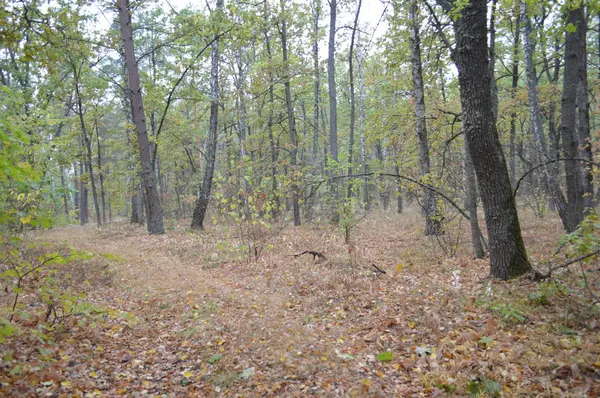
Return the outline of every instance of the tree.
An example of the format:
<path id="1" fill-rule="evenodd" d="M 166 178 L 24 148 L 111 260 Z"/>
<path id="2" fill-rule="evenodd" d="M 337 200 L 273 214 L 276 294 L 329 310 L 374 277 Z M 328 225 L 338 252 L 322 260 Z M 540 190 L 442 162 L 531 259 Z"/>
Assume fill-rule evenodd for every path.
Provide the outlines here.
<path id="1" fill-rule="evenodd" d="M 584 7 L 580 4 L 568 3 L 565 18 L 567 24 L 565 28 L 564 71 L 561 107 L 561 135 L 563 142 L 563 151 L 567 159 L 565 163 L 567 194 L 567 232 L 573 232 L 583 219 L 584 205 L 583 199 L 584 193 L 584 187 L 582 179 L 582 169 L 580 163 L 577 159 L 579 153 L 578 149 L 579 141 L 576 133 L 577 115 L 577 100 L 579 87 L 583 78 L 582 74 L 582 59 L 585 55 L 585 22 Z"/>
<path id="2" fill-rule="evenodd" d="M 295 180 L 298 172 L 297 167 L 297 158 L 298 144 L 296 134 L 296 130 L 293 105 L 291 93 L 290 80 L 290 72 L 288 56 L 287 37 L 287 23 L 285 13 L 285 0 L 281 0 L 281 10 L 282 14 L 281 27 L 282 53 L 284 66 L 284 82 L 289 134 L 290 144 L 290 157 L 292 181 L 291 188 L 291 195 L 294 223 L 295 227 L 301 225 L 299 202 L 298 201 L 298 187 Z"/>
<path id="3" fill-rule="evenodd" d="M 430 171 L 431 173 L 428 136 L 427 138 L 426 114 L 422 68 L 419 27 L 420 21 L 418 14 L 418 9 L 417 0 L 411 0 L 409 7 L 409 20 L 412 72 L 414 107 L 414 111 L 416 119 L 416 132 L 418 140 L 419 160 L 421 179 L 427 181 L 431 178 Z M 437 212 L 436 195 L 429 189 L 423 189 L 423 207 L 426 220 L 424 234 L 427 236 L 441 234 L 441 221 Z"/>
<path id="4" fill-rule="evenodd" d="M 155 174 L 150 153 L 150 143 L 148 139 L 144 112 L 143 101 L 140 84 L 140 80 L 137 62 L 135 56 L 131 22 L 131 17 L 129 7 L 126 0 L 117 0 L 117 6 L 119 11 L 119 15 L 122 39 L 124 43 L 124 51 L 129 85 L 131 106 L 133 119 L 135 126 L 142 168 L 142 178 L 146 196 L 148 213 L 147 220 L 147 227 L 150 234 L 163 234 L 164 230 L 162 210 L 160 204 L 156 182 Z"/>
<path id="5" fill-rule="evenodd" d="M 463 127 L 469 152 L 472 158 L 483 205 L 489 239 L 490 261 L 490 270 L 493 277 L 506 280 L 523 274 L 532 270 L 527 256 L 521 232 L 515 201 L 511 187 L 507 168 L 493 117 L 487 39 L 487 2 L 483 0 L 473 0 L 468 3 L 460 3 L 460 8 L 456 9 L 456 4 L 443 0 L 437 0 L 447 14 L 452 17 L 456 40 L 456 48 L 452 55 L 457 67 L 461 102 L 463 113 Z"/>
<path id="6" fill-rule="evenodd" d="M 203 180 L 193 214 L 191 228 L 203 229 L 203 224 L 209 202 L 216 159 L 218 131 L 219 92 L 219 42 L 218 35 L 215 34 L 212 45 L 210 84 L 211 96 L 209 135 L 207 145 L 207 154 L 206 167 Z M 223 8 L 223 0 L 217 0 L 217 8 L 216 13 L 218 17 Z"/>

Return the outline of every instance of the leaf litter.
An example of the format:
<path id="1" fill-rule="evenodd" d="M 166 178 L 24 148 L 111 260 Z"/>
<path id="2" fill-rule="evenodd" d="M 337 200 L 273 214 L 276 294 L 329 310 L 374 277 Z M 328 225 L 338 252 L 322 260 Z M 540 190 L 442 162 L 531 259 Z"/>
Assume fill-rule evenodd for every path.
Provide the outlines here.
<path id="1" fill-rule="evenodd" d="M 487 280 L 488 261 L 471 259 L 466 233 L 456 256 L 446 258 L 436 242 L 419 235 L 420 217 L 411 214 L 400 216 L 375 215 L 364 219 L 354 232 L 353 248 L 349 251 L 335 228 L 290 227 L 272 239 L 271 246 L 257 261 L 248 263 L 239 251 L 222 249 L 235 246 L 235 239 L 217 227 L 193 234 L 183 224 L 163 236 L 147 236 L 145 229 L 119 223 L 98 229 L 77 227 L 52 230 L 35 238 L 57 244 L 67 242 L 76 248 L 115 256 L 107 262 L 116 275 L 112 286 L 97 286 L 88 295 L 96 302 L 123 314 L 130 313 L 132 318 L 108 317 L 104 322 L 74 327 L 67 332 L 55 333 L 46 344 L 22 334 L 1 347 L 0 394 L 7 396 L 366 396 L 425 396 L 486 394 L 490 396 L 598 396 L 600 392 L 600 342 L 595 315 L 582 310 L 581 297 L 565 288 L 539 300 L 540 285 L 525 279 L 508 283 Z M 556 220 L 525 219 L 523 230 L 532 258 L 549 253 L 561 230 Z M 326 262 L 308 256 L 288 257 L 307 249 L 325 254 Z M 372 278 L 371 262 L 389 273 Z"/>

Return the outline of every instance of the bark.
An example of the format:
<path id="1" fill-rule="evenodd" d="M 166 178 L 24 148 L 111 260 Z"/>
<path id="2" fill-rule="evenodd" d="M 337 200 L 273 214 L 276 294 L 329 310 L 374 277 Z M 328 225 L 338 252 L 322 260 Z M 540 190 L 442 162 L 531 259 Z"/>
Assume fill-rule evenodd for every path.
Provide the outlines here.
<path id="1" fill-rule="evenodd" d="M 275 205 L 272 209 L 272 217 L 275 218 L 279 214 L 281 203 L 280 197 L 277 192 L 278 187 L 277 176 L 277 169 L 276 165 L 278 160 L 278 152 L 273 133 L 274 95 L 274 83 L 273 74 L 270 67 L 268 70 L 269 88 L 269 105 L 267 126 L 269 139 L 271 162 L 271 193 L 275 200 Z M 272 61 L 272 54 L 270 44 L 270 37 L 268 32 L 268 28 L 265 28 L 265 38 L 267 54 L 270 64 Z M 266 8 L 268 3 L 264 2 L 265 10 L 265 21 L 268 15 Z"/>
<path id="2" fill-rule="evenodd" d="M 150 143 L 148 139 L 140 82 L 139 72 L 134 50 L 130 12 L 127 0 L 117 0 L 117 6 L 119 10 L 120 25 L 122 38 L 124 45 L 124 52 L 127 69 L 129 91 L 133 121 L 135 126 L 142 168 L 142 178 L 145 191 L 148 208 L 147 221 L 147 227 L 150 234 L 164 234 L 164 228 L 162 211 L 160 204 L 150 152 Z"/>
<path id="3" fill-rule="evenodd" d="M 348 175 L 353 175 L 353 151 L 355 136 L 355 125 L 356 113 L 355 98 L 354 75 L 354 47 L 359 16 L 362 3 L 362 0 L 358 0 L 357 10 L 356 10 L 352 33 L 351 38 L 348 61 L 349 67 L 349 78 L 350 100 L 350 129 L 349 133 L 348 162 L 349 162 L 348 169 Z M 347 192 L 347 197 L 352 198 L 352 189 L 353 183 L 351 179 L 348 183 Z"/>
<path id="4" fill-rule="evenodd" d="M 284 83 L 287 112 L 290 144 L 291 184 L 291 197 L 294 222 L 295 227 L 301 225 L 298 191 L 298 186 L 296 180 L 296 176 L 298 172 L 297 167 L 297 155 L 298 147 L 293 105 L 292 100 L 290 82 L 290 72 L 288 56 L 287 39 L 287 23 L 284 10 L 285 0 L 281 0 L 281 6 L 283 17 L 281 21 L 282 52 L 284 67 Z"/>
<path id="5" fill-rule="evenodd" d="M 590 132 L 590 121 L 588 92 L 587 69 L 587 47 L 586 43 L 587 27 L 587 23 L 585 19 L 581 23 L 582 34 L 583 40 L 580 44 L 580 64 L 578 73 L 579 81 L 577 96 L 578 119 L 577 121 L 580 157 L 586 159 L 591 162 L 593 161 L 592 144 Z M 593 167 L 591 163 L 586 163 L 582 164 L 583 172 L 582 180 L 583 186 L 583 197 L 584 215 L 589 214 L 595 206 L 593 177 Z"/>
<path id="6" fill-rule="evenodd" d="M 520 12 L 517 12 L 515 25 L 512 58 L 512 75 L 511 100 L 515 103 L 518 86 L 519 78 L 519 58 L 518 58 L 520 39 L 520 16 L 521 18 Z M 514 189 L 516 182 L 516 121 L 517 115 L 515 111 L 512 111 L 510 116 L 509 151 L 509 168 L 511 185 Z"/>
<path id="7" fill-rule="evenodd" d="M 97 225 L 99 228 L 102 224 L 96 185 L 94 176 L 94 172 L 92 158 L 92 152 L 91 139 L 88 133 L 84 118 L 83 107 L 79 86 L 78 76 L 78 72 L 74 66 L 76 101 L 82 136 L 83 142 L 85 146 L 86 156 L 85 154 L 86 161 L 85 161 L 91 184 L 96 216 Z"/>
<path id="8" fill-rule="evenodd" d="M 537 164 L 544 162 L 549 158 L 549 154 L 537 92 L 537 77 L 533 61 L 534 45 L 531 39 L 532 31 L 531 21 L 527 14 L 526 4 L 523 0 L 521 3 L 521 19 L 523 22 L 523 45 L 525 57 L 527 81 L 531 130 L 533 131 L 534 141 L 538 146 L 542 156 L 537 157 Z M 557 176 L 550 172 L 548 165 L 542 167 L 542 173 L 543 185 L 548 188 L 553 203 L 557 209 L 565 230 L 568 226 L 567 217 L 567 207 L 565 199 L 560 188 Z"/>
<path id="9" fill-rule="evenodd" d="M 466 189 L 465 202 L 465 207 L 469 214 L 471 231 L 471 239 L 475 258 L 482 258 L 485 256 L 485 252 L 482 240 L 482 235 L 479 226 L 477 207 L 477 186 L 475 173 L 472 160 L 468 150 L 466 140 L 464 140 L 464 152 L 465 160 L 464 164 L 465 170 L 465 185 Z"/>
<path id="10" fill-rule="evenodd" d="M 505 280 L 516 277 L 532 270 L 528 260 L 522 236 L 514 198 L 512 192 L 507 168 L 493 117 L 490 84 L 486 21 L 487 7 L 486 0 L 473 0 L 461 9 L 460 16 L 455 19 L 454 26 L 456 41 L 456 49 L 453 53 L 453 58 L 457 66 L 458 72 L 461 102 L 463 113 L 463 125 L 469 152 L 472 158 L 483 205 L 489 240 L 491 276 Z M 438 0 L 447 13 L 452 13 L 452 5 L 443 0 Z"/>
<path id="11" fill-rule="evenodd" d="M 366 211 L 370 209 L 370 200 L 368 188 L 368 179 L 366 175 L 367 171 L 366 147 L 365 128 L 365 108 L 364 104 L 365 100 L 365 94 L 363 74 L 363 52 L 361 47 L 357 54 L 357 58 L 359 93 L 358 102 L 359 114 L 360 149 L 362 172 L 365 175 L 362 182 L 363 200 Z"/>
<path id="12" fill-rule="evenodd" d="M 426 119 L 426 112 L 424 96 L 424 86 L 422 74 L 422 68 L 420 42 L 418 10 L 417 0 L 411 0 L 409 8 L 409 20 L 411 21 L 409 29 L 410 33 L 411 59 L 412 63 L 412 75 L 416 122 L 416 132 L 418 140 L 419 160 L 421 179 L 426 180 L 431 177 L 430 172 L 430 166 L 429 145 L 427 136 Z M 437 208 L 436 197 L 433 191 L 427 189 L 423 189 L 423 208 L 425 216 L 425 235 L 429 236 L 441 234 L 441 221 L 437 212 Z"/>
<path id="13" fill-rule="evenodd" d="M 88 194 L 89 192 L 87 187 L 86 178 L 86 170 L 85 162 L 83 159 L 83 146 L 82 139 L 80 139 L 80 149 L 81 153 L 80 156 L 81 158 L 79 164 L 80 171 L 79 176 L 79 213 L 80 223 L 82 226 L 87 224 L 89 221 Z"/>
<path id="14" fill-rule="evenodd" d="M 102 159 L 101 152 L 101 144 L 99 128 L 97 122 L 95 125 L 96 132 L 97 146 L 97 159 L 98 171 L 100 186 L 100 194 L 102 206 L 102 223 L 106 224 L 107 221 L 106 216 L 106 198 L 104 186 L 104 177 Z"/>
<path id="15" fill-rule="evenodd" d="M 498 116 L 498 88 L 495 76 L 496 53 L 495 49 L 496 35 L 496 29 L 495 27 L 497 3 L 498 0 L 492 0 L 491 9 L 490 23 L 489 28 L 489 34 L 490 38 L 489 43 L 489 57 L 490 61 L 489 65 L 490 77 L 490 85 L 492 100 L 492 110 L 494 117 L 494 121 L 496 121 Z"/>
<path id="16" fill-rule="evenodd" d="M 582 220 L 584 205 L 583 200 L 584 188 L 582 178 L 582 171 L 579 161 L 575 160 L 578 156 L 578 138 L 576 132 L 577 108 L 577 93 L 580 82 L 579 73 L 584 49 L 585 31 L 583 5 L 576 8 L 570 7 L 566 12 L 566 25 L 576 27 L 575 31 L 571 32 L 566 28 L 563 83 L 563 89 L 561 103 L 561 135 L 563 143 L 563 150 L 565 157 L 569 159 L 565 163 L 567 194 L 568 232 L 574 231 Z"/>
<path id="17" fill-rule="evenodd" d="M 210 83 L 211 95 L 211 102 L 209 126 L 209 134 L 206 153 L 206 167 L 200 191 L 193 214 L 191 227 L 197 229 L 204 229 L 203 224 L 208 206 L 212 187 L 212 182 L 214 173 L 216 158 L 218 130 L 219 92 L 219 38 L 215 35 L 212 45 L 211 64 L 211 79 Z M 217 12 L 220 14 L 223 8 L 223 0 L 217 0 Z"/>
<path id="18" fill-rule="evenodd" d="M 330 25 L 328 49 L 328 81 L 329 103 L 329 153 L 334 162 L 330 175 L 331 209 L 331 221 L 336 224 L 340 218 L 339 212 L 337 207 L 338 197 L 337 186 L 333 179 L 337 173 L 335 170 L 338 165 L 338 145 L 337 122 L 337 98 L 335 74 L 335 38 L 336 28 L 337 0 L 330 0 Z"/>
<path id="19" fill-rule="evenodd" d="M 314 98 L 313 129 L 313 140 L 312 155 L 313 165 L 317 166 L 319 147 L 319 116 L 320 82 L 319 55 L 319 40 L 318 36 L 319 32 L 319 15 L 321 7 L 320 4 L 320 0 L 313 0 L 313 31 L 314 39 L 312 48 L 313 62 L 314 86 Z"/>
<path id="20" fill-rule="evenodd" d="M 338 148 L 337 125 L 337 100 L 335 74 L 335 40 L 336 24 L 337 0 L 330 0 L 330 26 L 328 52 L 328 86 L 330 104 L 329 105 L 330 110 L 329 115 L 329 125 L 330 129 L 329 134 L 329 152 L 333 160 L 337 162 L 338 160 Z"/>

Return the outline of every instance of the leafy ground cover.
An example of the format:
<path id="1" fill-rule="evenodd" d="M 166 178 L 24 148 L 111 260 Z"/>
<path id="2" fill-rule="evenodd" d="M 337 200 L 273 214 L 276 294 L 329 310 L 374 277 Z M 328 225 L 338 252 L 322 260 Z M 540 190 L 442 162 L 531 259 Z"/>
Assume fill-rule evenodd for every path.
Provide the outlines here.
<path id="1" fill-rule="evenodd" d="M 121 222 L 100 229 L 75 227 L 52 230 L 35 236 L 35 240 L 103 255 L 94 260 L 76 263 L 88 282 L 76 282 L 97 311 L 95 318 L 71 317 L 46 330 L 42 336 L 22 330 L 39 328 L 42 320 L 19 321 L 21 331 L 1 344 L 0 394 L 4 396 L 340 396 L 478 396 L 600 396 L 600 343 L 596 312 L 590 307 L 576 266 L 551 280 L 538 283 L 526 278 L 508 283 L 488 280 L 488 261 L 472 259 L 464 232 L 459 238 L 424 238 L 419 232 L 421 218 L 415 214 L 396 216 L 371 214 L 352 231 L 352 245 L 346 245 L 338 230 L 325 227 L 289 227 L 270 235 L 257 261 L 246 261 L 236 227 L 213 226 L 201 233 L 192 233 L 184 225 L 173 225 L 167 235 L 149 237 L 144 229 Z M 555 251 L 561 230 L 558 220 L 526 217 L 523 228 L 530 255 L 537 265 Z M 307 249 L 325 254 L 326 261 L 309 255 L 291 257 Z M 587 263 L 593 288 L 598 263 Z M 388 272 L 374 278 L 371 263 Z M 11 293 L 6 289 L 2 297 L 10 302 Z"/>

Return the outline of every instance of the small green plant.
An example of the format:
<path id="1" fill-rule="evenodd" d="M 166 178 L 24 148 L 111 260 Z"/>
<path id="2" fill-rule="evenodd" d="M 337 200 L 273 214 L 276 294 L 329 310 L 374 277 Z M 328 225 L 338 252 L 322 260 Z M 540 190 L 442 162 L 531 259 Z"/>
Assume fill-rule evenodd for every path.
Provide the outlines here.
<path id="1" fill-rule="evenodd" d="M 501 315 L 503 319 L 510 322 L 517 323 L 525 322 L 527 319 L 527 314 L 523 310 L 512 303 L 500 302 L 493 302 L 490 308 L 495 312 Z"/>
<path id="2" fill-rule="evenodd" d="M 95 256 L 91 253 L 63 247 L 56 251 L 50 251 L 50 246 L 24 242 L 22 239 L 0 237 L 0 284 L 5 287 L 5 291 L 9 296 L 9 306 L 0 309 L 0 342 L 24 330 L 29 330 L 40 340 L 46 342 L 51 339 L 48 333 L 58 325 L 64 329 L 67 320 L 75 317 L 85 319 L 105 312 L 87 300 L 81 292 L 74 288 L 74 285 L 81 285 L 81 281 L 77 278 L 77 284 L 73 283 L 72 275 L 66 272 L 70 264 L 81 264 Z"/>

